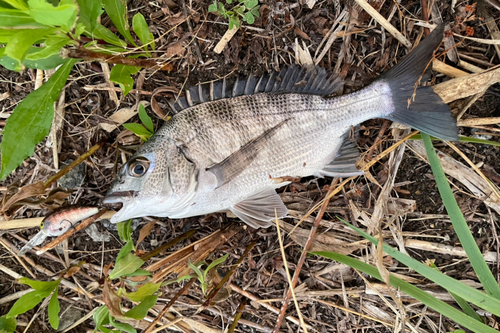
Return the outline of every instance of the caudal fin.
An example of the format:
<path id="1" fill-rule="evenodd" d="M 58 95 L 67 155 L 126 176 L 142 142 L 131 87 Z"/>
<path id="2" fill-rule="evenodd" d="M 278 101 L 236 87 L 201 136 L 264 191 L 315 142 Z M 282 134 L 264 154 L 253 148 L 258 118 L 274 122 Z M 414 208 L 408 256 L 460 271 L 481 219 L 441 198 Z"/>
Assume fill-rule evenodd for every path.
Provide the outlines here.
<path id="1" fill-rule="evenodd" d="M 443 140 L 454 141 L 458 140 L 456 120 L 453 117 L 449 108 L 433 90 L 431 87 L 419 87 L 414 91 L 415 84 L 423 75 L 432 58 L 433 53 L 442 41 L 444 29 L 444 25 L 442 24 L 436 27 L 413 51 L 394 67 L 382 75 L 380 79 L 388 83 L 391 89 L 392 97 L 395 111 L 386 118 L 405 124 L 430 135 L 439 138 Z M 416 92 L 414 101 L 412 94 Z"/>

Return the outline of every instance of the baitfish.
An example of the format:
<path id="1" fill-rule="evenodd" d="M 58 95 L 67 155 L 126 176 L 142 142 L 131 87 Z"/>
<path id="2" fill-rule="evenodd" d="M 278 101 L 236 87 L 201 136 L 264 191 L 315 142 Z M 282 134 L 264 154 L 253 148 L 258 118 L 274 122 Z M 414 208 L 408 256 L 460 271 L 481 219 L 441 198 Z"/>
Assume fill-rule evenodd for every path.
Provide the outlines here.
<path id="1" fill-rule="evenodd" d="M 141 147 L 121 169 L 103 202 L 107 204 L 122 203 L 122 208 L 111 218 L 112 223 L 136 217 L 147 216 L 182 218 L 229 210 L 253 228 L 269 227 L 277 212 L 278 217 L 287 216 L 287 210 L 275 189 L 288 183 L 277 183 L 272 179 L 289 176 L 295 177 L 316 176 L 344 177 L 363 173 L 354 166 L 360 153 L 349 135 L 351 127 L 372 118 L 383 118 L 405 124 L 444 140 L 458 140 L 456 123 L 448 107 L 431 88 L 415 86 L 430 64 L 434 51 L 442 41 L 444 29 L 441 24 L 408 55 L 367 87 L 359 91 L 336 98 L 328 97 L 341 87 L 342 81 L 319 67 L 312 70 L 291 67 L 259 78 L 250 76 L 231 85 L 225 80 L 196 86 L 186 91 L 186 95 L 170 102 L 171 108 L 177 113 Z"/>
<path id="2" fill-rule="evenodd" d="M 19 256 L 23 255 L 36 246 L 42 243 L 48 236 L 59 236 L 63 234 L 77 223 L 94 215 L 99 211 L 99 208 L 95 207 L 75 206 L 69 206 L 63 207 L 54 211 L 43 219 L 40 225 L 41 230 L 27 243 L 21 249 L 18 253 Z"/>

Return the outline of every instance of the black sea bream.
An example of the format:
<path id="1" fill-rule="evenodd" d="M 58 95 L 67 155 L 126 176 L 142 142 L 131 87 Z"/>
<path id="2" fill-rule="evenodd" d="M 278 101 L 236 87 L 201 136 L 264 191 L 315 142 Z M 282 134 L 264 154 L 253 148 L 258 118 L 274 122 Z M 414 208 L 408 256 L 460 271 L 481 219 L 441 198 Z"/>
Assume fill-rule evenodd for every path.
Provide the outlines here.
<path id="1" fill-rule="evenodd" d="M 279 217 L 287 216 L 287 210 L 275 189 L 288 183 L 277 183 L 272 179 L 286 176 L 299 177 L 347 176 L 360 174 L 355 165 L 359 152 L 349 137 L 351 127 L 372 118 L 384 118 L 402 123 L 444 140 L 458 140 L 456 123 L 448 107 L 430 87 L 414 88 L 430 63 L 434 51 L 442 41 L 444 26 L 439 26 L 404 59 L 369 86 L 357 92 L 336 98 L 329 98 L 341 85 L 341 81 L 321 68 L 310 70 L 293 67 L 260 78 L 252 77 L 237 81 L 229 87 L 225 80 L 192 88 L 170 105 L 177 113 L 124 165 L 103 203 L 123 203 L 123 207 L 112 217 L 112 222 L 119 222 L 133 217 L 150 216 L 181 218 L 201 215 L 229 209 L 242 220 L 252 227 L 269 227 L 276 211 Z M 410 102 L 415 91 L 415 99 Z"/>

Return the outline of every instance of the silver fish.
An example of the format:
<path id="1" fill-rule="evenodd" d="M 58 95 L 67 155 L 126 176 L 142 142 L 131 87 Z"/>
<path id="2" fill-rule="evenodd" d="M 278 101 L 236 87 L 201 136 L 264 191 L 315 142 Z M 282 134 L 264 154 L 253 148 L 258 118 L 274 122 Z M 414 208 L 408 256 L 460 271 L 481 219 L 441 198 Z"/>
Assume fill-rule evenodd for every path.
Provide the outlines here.
<path id="1" fill-rule="evenodd" d="M 94 215 L 100 210 L 96 207 L 72 206 L 67 206 L 56 210 L 43 219 L 40 225 L 41 230 L 27 243 L 21 249 L 18 253 L 19 256 L 22 256 L 34 247 L 42 243 L 48 236 L 59 236 L 63 234 L 77 223 Z"/>
<path id="2" fill-rule="evenodd" d="M 336 98 L 327 98 L 342 85 L 341 81 L 321 68 L 310 70 L 293 67 L 259 78 L 251 76 L 243 80 L 238 80 L 231 86 L 224 80 L 191 88 L 183 96 L 170 104 L 177 113 L 123 166 L 103 203 L 122 203 L 123 207 L 111 218 L 112 223 L 147 215 L 163 217 L 180 218 L 202 215 L 218 211 L 229 210 L 253 228 L 269 227 L 277 212 L 278 217 L 287 216 L 287 210 L 275 189 L 288 183 L 276 183 L 273 179 L 288 176 L 299 177 L 348 176 L 362 174 L 355 166 L 360 151 L 349 138 L 350 127 L 372 118 L 385 118 L 405 124 L 444 140 L 458 140 L 456 123 L 448 107 L 430 87 L 416 87 L 416 98 L 410 104 L 416 83 L 424 73 L 443 37 L 443 26 L 439 26 L 404 59 L 369 86 L 357 92 Z"/>

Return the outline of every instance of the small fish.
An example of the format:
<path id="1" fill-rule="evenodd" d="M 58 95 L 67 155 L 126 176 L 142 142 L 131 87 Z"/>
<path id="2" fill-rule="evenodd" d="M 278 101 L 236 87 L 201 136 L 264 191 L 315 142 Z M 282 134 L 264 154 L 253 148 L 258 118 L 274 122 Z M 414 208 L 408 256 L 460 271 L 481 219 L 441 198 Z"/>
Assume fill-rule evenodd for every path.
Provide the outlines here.
<path id="1" fill-rule="evenodd" d="M 458 140 L 456 122 L 447 106 L 431 87 L 415 87 L 429 65 L 434 51 L 443 39 L 444 28 L 441 24 L 405 58 L 370 85 L 359 91 L 336 98 L 328 97 L 343 85 L 340 79 L 327 73 L 323 68 L 306 69 L 293 66 L 259 78 L 252 76 L 230 85 L 225 79 L 187 89 L 185 96 L 169 102 L 176 114 L 142 146 L 122 168 L 103 202 L 107 204 L 122 203 L 122 208 L 110 219 L 114 223 L 135 217 L 150 216 L 181 218 L 207 214 L 218 211 L 230 210 L 243 221 L 254 228 L 269 227 L 277 212 L 278 217 L 285 217 L 288 212 L 275 189 L 290 183 L 275 180 L 311 176 L 345 177 L 362 174 L 355 166 L 359 153 L 356 144 L 350 138 L 350 131 L 353 126 L 372 118 L 383 118 L 402 123 L 444 140 Z"/>
<path id="2" fill-rule="evenodd" d="M 60 236 L 72 227 L 74 227 L 77 223 L 94 215 L 99 211 L 99 208 L 93 207 L 78 206 L 72 205 L 74 206 L 67 206 L 56 210 L 43 219 L 40 225 L 41 230 L 18 252 L 19 256 L 23 255 L 36 246 L 40 244 L 49 236 Z"/>

